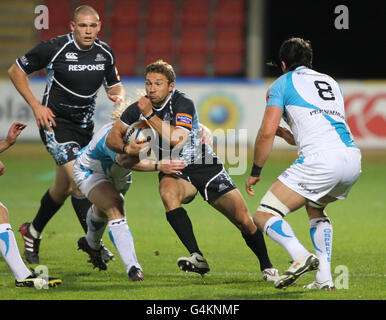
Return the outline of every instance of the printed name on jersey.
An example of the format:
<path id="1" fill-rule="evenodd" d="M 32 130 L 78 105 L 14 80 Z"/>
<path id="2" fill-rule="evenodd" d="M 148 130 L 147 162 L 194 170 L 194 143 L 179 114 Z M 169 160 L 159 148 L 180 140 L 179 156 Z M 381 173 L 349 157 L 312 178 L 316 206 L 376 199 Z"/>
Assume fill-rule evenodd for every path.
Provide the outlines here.
<path id="1" fill-rule="evenodd" d="M 84 70 L 91 71 L 104 71 L 105 69 L 105 65 L 103 64 L 96 64 L 94 65 L 91 64 L 87 65 L 68 65 L 68 71 L 86 71 Z"/>
<path id="2" fill-rule="evenodd" d="M 192 128 L 192 116 L 188 114 L 182 113 L 177 113 L 176 118 L 176 125 L 184 126 L 187 127 Z"/>
<path id="3" fill-rule="evenodd" d="M 337 116 L 342 119 L 345 120 L 345 116 L 340 113 L 339 111 L 335 110 L 322 109 L 318 109 L 310 112 L 311 117 L 312 116 L 318 114 L 336 115 Z"/>
<path id="4" fill-rule="evenodd" d="M 77 53 L 73 52 L 67 52 L 65 55 L 66 61 L 78 61 L 78 58 Z"/>

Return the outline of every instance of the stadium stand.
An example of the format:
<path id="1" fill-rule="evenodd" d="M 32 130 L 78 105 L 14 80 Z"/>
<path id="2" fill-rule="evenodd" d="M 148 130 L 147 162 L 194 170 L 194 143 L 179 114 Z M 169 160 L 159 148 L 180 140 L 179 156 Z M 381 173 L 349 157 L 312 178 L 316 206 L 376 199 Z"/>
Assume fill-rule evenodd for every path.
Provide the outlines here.
<path id="1" fill-rule="evenodd" d="M 0 38 L 2 46 L 0 67 L 3 71 L 12 64 L 15 58 L 41 40 L 45 40 L 69 32 L 69 23 L 74 8 L 83 4 L 90 4 L 99 12 L 102 22 L 102 29 L 98 37 L 111 45 L 117 57 L 118 67 L 121 76 L 142 76 L 144 65 L 161 57 L 174 65 L 178 76 L 233 76 L 242 74 L 244 70 L 245 38 L 245 24 L 246 0 L 69 0 L 63 1 L 45 0 L 44 4 L 48 6 L 50 28 L 46 30 L 35 30 L 33 22 L 36 16 L 33 9 L 44 1 L 30 0 L 1 0 L 0 5 Z"/>

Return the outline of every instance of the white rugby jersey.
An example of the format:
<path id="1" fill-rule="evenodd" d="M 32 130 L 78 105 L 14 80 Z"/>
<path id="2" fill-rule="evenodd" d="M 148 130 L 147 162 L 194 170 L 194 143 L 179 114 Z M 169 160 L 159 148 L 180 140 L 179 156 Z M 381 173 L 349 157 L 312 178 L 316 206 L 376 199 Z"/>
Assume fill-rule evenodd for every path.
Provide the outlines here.
<path id="1" fill-rule="evenodd" d="M 268 89 L 266 98 L 267 102 L 266 107 L 276 105 L 281 108 L 283 112 L 283 118 L 289 126 L 294 136 L 300 157 L 301 156 L 314 153 L 323 150 L 350 147 L 356 147 L 353 140 L 351 133 L 345 119 L 344 101 L 341 89 L 336 81 L 326 74 L 319 73 L 311 69 L 301 66 L 294 70 L 282 75 Z"/>
<path id="2" fill-rule="evenodd" d="M 105 142 L 106 138 L 112 127 L 113 121 L 103 126 L 93 137 L 89 144 L 81 150 L 77 157 L 77 161 L 81 169 L 90 173 L 88 174 L 95 172 L 107 175 L 111 172 L 111 168 L 115 162 L 116 152 L 114 152 L 106 146 Z"/>

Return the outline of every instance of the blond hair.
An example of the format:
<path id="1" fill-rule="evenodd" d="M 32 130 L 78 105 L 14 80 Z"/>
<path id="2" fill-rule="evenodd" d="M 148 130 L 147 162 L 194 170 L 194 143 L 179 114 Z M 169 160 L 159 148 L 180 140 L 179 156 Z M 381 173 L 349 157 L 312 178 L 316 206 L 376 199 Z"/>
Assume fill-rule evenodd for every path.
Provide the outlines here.
<path id="1" fill-rule="evenodd" d="M 122 103 L 112 111 L 110 118 L 115 121 L 115 120 L 119 119 L 124 111 L 133 103 L 138 100 L 142 97 L 146 95 L 145 91 L 142 89 L 136 89 L 136 97 L 133 99 L 129 98 L 125 101 L 127 102 Z"/>

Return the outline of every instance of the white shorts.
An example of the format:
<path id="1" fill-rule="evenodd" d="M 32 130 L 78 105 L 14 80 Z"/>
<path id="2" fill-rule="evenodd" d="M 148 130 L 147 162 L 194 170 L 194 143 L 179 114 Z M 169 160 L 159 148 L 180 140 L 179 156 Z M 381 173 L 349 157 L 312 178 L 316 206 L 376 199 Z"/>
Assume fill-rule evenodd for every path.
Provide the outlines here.
<path id="1" fill-rule="evenodd" d="M 316 202 L 325 195 L 329 195 L 338 199 L 344 199 L 352 187 L 359 177 L 361 172 L 361 154 L 359 149 L 355 148 L 346 148 L 323 151 L 302 157 L 295 161 L 293 164 L 277 178 L 288 187 L 309 200 Z"/>
<path id="2" fill-rule="evenodd" d="M 111 168 L 111 171 L 106 175 L 102 173 L 96 172 L 91 171 L 93 170 L 88 170 L 80 166 L 79 162 L 75 160 L 74 167 L 74 180 L 76 184 L 83 194 L 87 197 L 92 189 L 99 184 L 106 181 L 112 183 L 115 189 L 119 192 L 125 195 L 129 188 L 132 182 L 132 175 L 131 170 L 126 169 L 121 167 L 114 163 Z"/>

